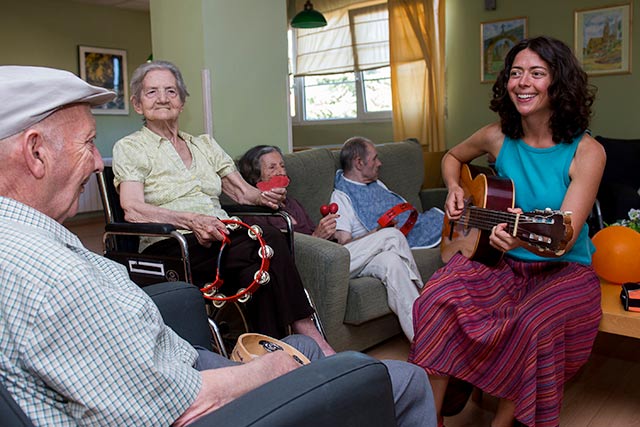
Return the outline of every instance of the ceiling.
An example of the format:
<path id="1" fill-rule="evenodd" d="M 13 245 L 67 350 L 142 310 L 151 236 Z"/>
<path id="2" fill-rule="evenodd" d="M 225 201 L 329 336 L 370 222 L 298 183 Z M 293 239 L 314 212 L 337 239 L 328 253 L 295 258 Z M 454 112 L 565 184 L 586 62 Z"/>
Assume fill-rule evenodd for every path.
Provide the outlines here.
<path id="1" fill-rule="evenodd" d="M 77 2 L 106 6 L 114 7 L 131 10 L 144 11 L 149 11 L 149 0 L 73 0 Z"/>

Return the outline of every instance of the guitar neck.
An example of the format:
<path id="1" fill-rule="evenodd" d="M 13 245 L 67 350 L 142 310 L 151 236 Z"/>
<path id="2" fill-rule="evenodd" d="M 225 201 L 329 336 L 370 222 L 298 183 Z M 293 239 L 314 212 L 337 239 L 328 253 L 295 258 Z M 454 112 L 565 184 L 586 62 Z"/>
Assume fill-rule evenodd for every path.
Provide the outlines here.
<path id="1" fill-rule="evenodd" d="M 468 206 L 468 215 L 464 216 L 463 223 L 467 226 L 490 232 L 495 225 L 502 223 L 507 223 L 506 231 L 514 237 L 528 244 L 537 245 L 536 251 L 540 251 L 540 245 L 544 246 L 542 250 L 550 249 L 558 255 L 563 250 L 573 233 L 570 217 L 558 212 L 550 211 L 537 211 L 519 214 L 482 208 L 473 206 Z"/>
<path id="2" fill-rule="evenodd" d="M 509 233 L 513 233 L 514 230 L 517 230 L 517 225 L 519 221 L 520 214 L 494 210 L 472 206 L 468 206 L 468 216 L 463 221 L 467 226 L 477 228 L 486 231 L 490 231 L 496 225 L 502 223 L 507 223 L 507 229 Z"/>
<path id="3" fill-rule="evenodd" d="M 522 242 L 525 249 L 542 256 L 561 256 L 573 234 L 570 212 L 561 212 L 548 209 L 522 213 L 514 213 L 506 211 L 514 205 L 513 182 L 509 179 L 486 175 L 482 173 L 475 175 L 469 165 L 464 164 L 461 170 L 460 183 L 464 190 L 466 207 L 461 217 L 454 221 L 445 217 L 442 236 L 441 253 L 444 262 L 448 262 L 457 252 L 469 258 L 490 265 L 495 265 L 504 254 L 492 247 L 489 242 L 489 236 L 493 227 L 503 223 L 507 224 L 506 231 L 514 237 Z M 474 206 L 479 203 L 483 206 Z"/>

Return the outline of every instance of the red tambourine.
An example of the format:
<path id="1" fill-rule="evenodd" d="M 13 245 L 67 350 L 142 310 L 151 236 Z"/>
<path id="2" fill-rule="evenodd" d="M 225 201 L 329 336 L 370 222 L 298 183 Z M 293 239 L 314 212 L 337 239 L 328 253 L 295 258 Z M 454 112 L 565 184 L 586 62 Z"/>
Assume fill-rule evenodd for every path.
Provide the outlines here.
<path id="1" fill-rule="evenodd" d="M 400 231 L 406 236 L 411 230 L 415 224 L 418 217 L 418 213 L 415 207 L 414 207 L 409 203 L 405 202 L 396 205 L 391 208 L 382 215 L 377 221 L 381 228 L 384 228 L 390 225 L 394 219 L 396 217 L 402 213 L 407 211 L 411 211 L 411 212 L 405 223 L 400 227 Z"/>
<path id="2" fill-rule="evenodd" d="M 216 276 L 214 281 L 206 284 L 200 289 L 206 299 L 213 301 L 213 305 L 218 308 L 222 307 L 227 301 L 238 301 L 242 303 L 246 303 L 257 289 L 270 281 L 270 276 L 268 272 L 270 261 L 274 253 L 273 249 L 267 245 L 262 236 L 262 231 L 260 227 L 256 225 L 250 226 L 236 217 L 221 220 L 229 230 L 233 231 L 241 227 L 246 228 L 250 238 L 258 241 L 259 245 L 258 253 L 262 261 L 259 269 L 254 275 L 254 279 L 246 288 L 239 288 L 235 295 L 227 296 L 219 292 L 224 282 L 220 276 L 222 255 L 225 248 L 231 241 L 229 237 L 225 235 L 218 255 Z"/>

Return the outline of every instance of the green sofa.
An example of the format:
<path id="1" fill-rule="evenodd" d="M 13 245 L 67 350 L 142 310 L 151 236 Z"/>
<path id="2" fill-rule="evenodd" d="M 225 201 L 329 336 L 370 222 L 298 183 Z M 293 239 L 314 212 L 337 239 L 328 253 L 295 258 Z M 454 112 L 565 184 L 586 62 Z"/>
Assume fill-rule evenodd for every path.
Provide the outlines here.
<path id="1" fill-rule="evenodd" d="M 378 279 L 371 277 L 349 279 L 349 251 L 339 244 L 296 233 L 295 238 L 295 260 L 306 288 L 312 297 L 329 342 L 337 351 L 348 350 L 364 350 L 402 332 L 396 317 L 387 304 L 386 289 Z M 402 196 L 420 211 L 436 206 L 442 208 L 446 195 L 446 188 L 422 190 L 423 172 L 422 148 L 418 143 L 409 141 L 376 145 L 382 164 L 379 178 L 392 190 Z M 320 220 L 320 205 L 328 203 L 333 187 L 334 175 L 339 166 L 339 152 L 326 149 L 312 149 L 285 155 L 285 164 L 291 180 L 287 193 L 299 200 L 316 223 Z M 412 251 L 424 282 L 442 265 L 438 248 Z"/>

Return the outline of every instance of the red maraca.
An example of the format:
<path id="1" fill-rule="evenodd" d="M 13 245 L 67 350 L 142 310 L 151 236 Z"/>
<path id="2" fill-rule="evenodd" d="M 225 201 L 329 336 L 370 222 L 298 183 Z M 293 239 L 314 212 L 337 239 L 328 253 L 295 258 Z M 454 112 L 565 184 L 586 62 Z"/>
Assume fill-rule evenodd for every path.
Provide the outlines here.
<path id="1" fill-rule="evenodd" d="M 339 208 L 338 204 L 336 203 L 331 203 L 328 205 L 325 204 L 320 207 L 320 212 L 323 217 L 328 215 L 329 213 L 334 214 L 338 212 Z"/>

